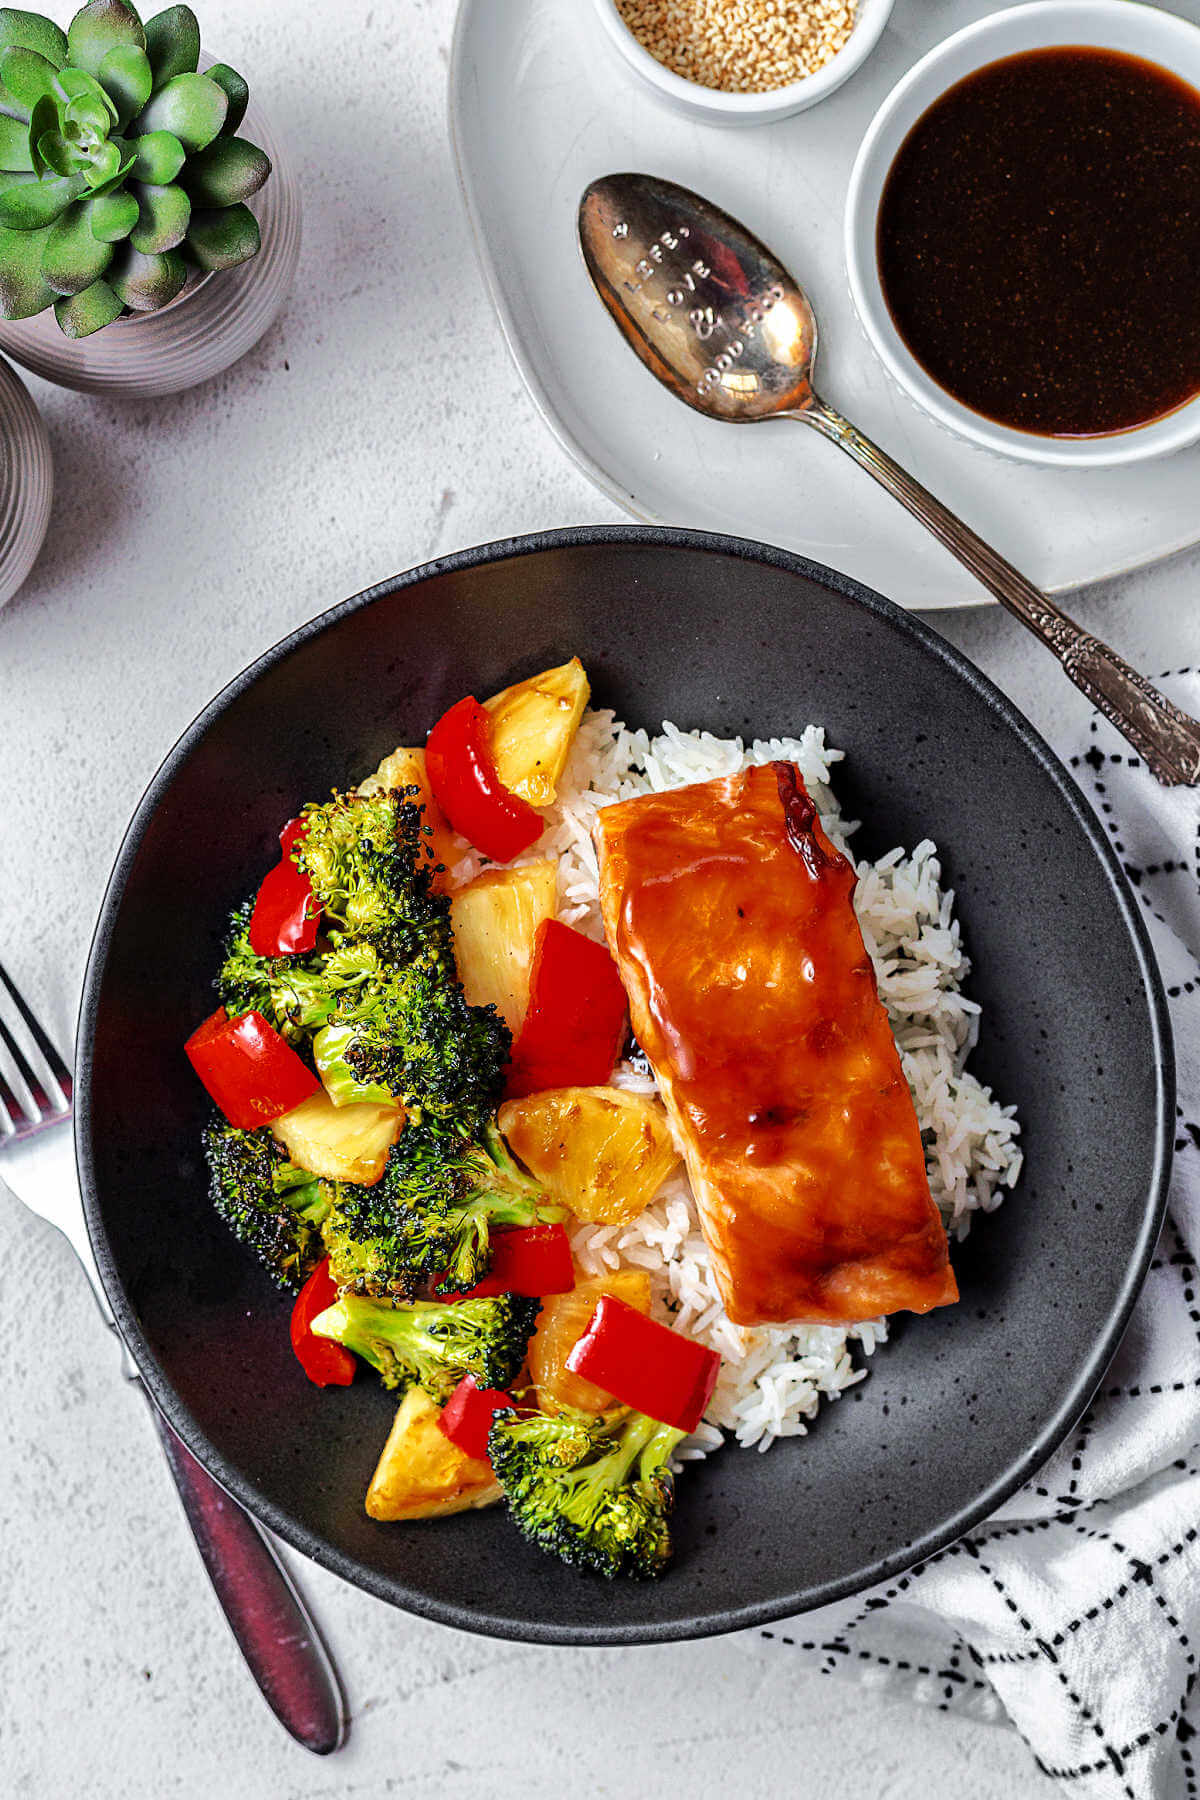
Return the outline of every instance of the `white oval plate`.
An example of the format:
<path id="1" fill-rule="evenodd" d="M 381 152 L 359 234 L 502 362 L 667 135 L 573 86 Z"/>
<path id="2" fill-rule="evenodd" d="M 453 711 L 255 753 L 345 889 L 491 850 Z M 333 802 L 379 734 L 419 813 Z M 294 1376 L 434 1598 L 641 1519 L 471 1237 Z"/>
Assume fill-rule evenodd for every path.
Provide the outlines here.
<path id="1" fill-rule="evenodd" d="M 821 326 L 818 388 L 1035 581 L 1056 593 L 1129 570 L 1200 542 L 1200 446 L 1134 468 L 1064 472 L 1003 460 L 951 437 L 900 393 L 880 365 L 854 317 L 842 261 L 842 212 L 851 165 L 865 128 L 890 87 L 933 43 L 991 10 L 987 0 L 946 0 L 934 8 L 901 0 L 873 56 L 843 88 L 811 110 L 778 123 L 734 132 L 688 120 L 654 100 L 607 43 L 591 8 L 558 0 L 461 0 L 451 61 L 449 100 L 452 140 L 484 275 L 512 355 L 536 403 L 565 449 L 606 493 L 635 516 L 776 543 L 840 569 L 910 608 L 928 610 L 977 604 L 989 597 L 917 523 L 833 446 L 788 420 L 749 430 L 706 420 L 666 394 L 623 345 L 583 271 L 574 233 L 577 203 L 589 179 L 615 170 L 642 169 L 687 184 L 740 218 L 782 257 L 808 289 Z M 1169 9 L 1200 24 L 1200 0 L 1174 0 Z"/>

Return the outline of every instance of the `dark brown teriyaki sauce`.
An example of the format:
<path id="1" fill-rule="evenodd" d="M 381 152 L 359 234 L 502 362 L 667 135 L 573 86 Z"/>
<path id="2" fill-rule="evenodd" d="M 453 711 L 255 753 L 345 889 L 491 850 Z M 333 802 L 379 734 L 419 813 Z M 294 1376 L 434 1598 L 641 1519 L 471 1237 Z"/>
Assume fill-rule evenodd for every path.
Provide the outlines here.
<path id="1" fill-rule="evenodd" d="M 1200 392 L 1200 94 L 1175 75 L 1141 58 L 1100 48 L 1073 46 L 1027 52 L 989 64 L 953 86 L 918 119 L 895 158 L 881 197 L 877 238 L 879 276 L 895 325 L 914 356 L 944 389 L 981 415 L 1018 429 L 1054 436 L 1092 436 L 1130 429 L 1170 412 Z"/>

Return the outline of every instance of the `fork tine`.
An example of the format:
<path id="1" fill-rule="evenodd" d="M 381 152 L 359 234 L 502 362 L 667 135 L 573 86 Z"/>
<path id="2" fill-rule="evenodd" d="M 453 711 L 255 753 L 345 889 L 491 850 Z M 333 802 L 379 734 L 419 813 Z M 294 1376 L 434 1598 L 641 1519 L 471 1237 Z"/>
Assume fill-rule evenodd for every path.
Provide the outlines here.
<path id="1" fill-rule="evenodd" d="M 25 1109 L 5 1079 L 2 1070 L 0 1070 L 0 1104 L 7 1115 L 9 1128 L 14 1132 L 25 1120 Z M 6 1132 L 2 1121 L 0 1121 L 0 1142 L 2 1142 Z"/>
<path id="2" fill-rule="evenodd" d="M 18 1012 L 46 1063 L 68 1106 L 72 1099 L 72 1075 L 65 1062 L 8 975 L 4 967 L 0 963 L 0 982 L 8 992 Z M 15 1057 L 17 1053 L 6 1031 L 5 1037 Z"/>
<path id="3" fill-rule="evenodd" d="M 43 1083 L 33 1069 L 5 1022 L 0 1018 L 0 1041 L 7 1049 L 19 1076 L 30 1096 L 34 1107 L 34 1122 L 55 1110 Z"/>

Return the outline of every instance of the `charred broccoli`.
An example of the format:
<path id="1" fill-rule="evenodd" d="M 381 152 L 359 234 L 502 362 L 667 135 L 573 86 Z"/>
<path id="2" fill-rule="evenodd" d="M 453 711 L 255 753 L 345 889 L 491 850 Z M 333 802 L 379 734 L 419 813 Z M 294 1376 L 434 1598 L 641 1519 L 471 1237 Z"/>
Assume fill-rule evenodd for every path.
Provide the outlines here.
<path id="1" fill-rule="evenodd" d="M 403 1260 L 403 1248 L 398 1238 L 399 1222 L 382 1184 L 366 1187 L 348 1183 L 331 1184 L 331 1207 L 323 1226 L 323 1240 L 332 1278 L 340 1291 L 383 1299 L 412 1299 L 422 1284 L 418 1273 L 407 1268 Z"/>
<path id="2" fill-rule="evenodd" d="M 268 1127 L 247 1132 L 216 1118 L 204 1129 L 203 1142 L 211 1179 L 210 1192 L 213 1205 L 239 1240 L 252 1249 L 280 1286 L 297 1288 L 305 1281 L 324 1253 L 321 1231 L 331 1201 L 325 1183 L 289 1162 Z"/>
<path id="3" fill-rule="evenodd" d="M 331 1017 L 343 997 L 357 995 L 377 978 L 380 965 L 378 953 L 371 945 L 346 943 L 336 949 L 306 957 L 280 957 L 270 965 L 270 994 L 272 1008 L 282 1029 L 291 1029 L 298 1033 L 319 1031 Z"/>
<path id="4" fill-rule="evenodd" d="M 411 1296 L 424 1282 L 436 1281 L 439 1292 L 463 1292 L 482 1280 L 491 1261 L 491 1233 L 497 1227 L 524 1227 L 565 1218 L 565 1208 L 547 1201 L 541 1189 L 516 1166 L 494 1124 L 486 1126 L 479 1141 L 456 1130 L 436 1130 L 409 1123 L 390 1153 L 382 1182 L 371 1188 L 339 1184 L 324 1231 L 332 1273 L 339 1286 L 362 1294 Z"/>
<path id="5" fill-rule="evenodd" d="M 345 1294 L 311 1322 L 315 1335 L 334 1340 L 371 1363 L 389 1388 L 403 1388 L 415 1383 L 440 1402 L 446 1399 L 464 1376 L 471 1373 L 480 1387 L 503 1388 L 520 1370 L 541 1302 L 511 1295 L 449 1303 L 421 1302 L 400 1306 Z"/>
<path id="6" fill-rule="evenodd" d="M 257 1009 L 293 1042 L 326 1024 L 343 994 L 362 988 L 379 971 L 379 954 L 370 944 L 347 945 L 324 954 L 286 955 L 273 958 L 260 957 L 250 946 L 248 929 L 255 902 L 250 901 L 231 914 L 223 961 L 214 985 L 230 1016 Z"/>
<path id="7" fill-rule="evenodd" d="M 259 957 L 249 946 L 250 902 L 233 915 L 217 987 L 229 1013 L 259 1010 L 294 1044 L 315 1033 L 313 1052 L 319 1074 L 335 1102 L 399 1100 L 415 1124 L 431 1117 L 474 1132 L 489 1117 L 500 1091 L 511 1046 L 511 1034 L 493 1008 L 469 1006 L 457 977 L 448 901 L 432 891 L 428 854 L 423 849 L 422 808 L 397 790 L 366 799 L 336 796 L 328 805 L 305 810 L 306 832 L 291 853 L 308 872 L 325 911 L 326 936 L 332 947 L 306 956 Z"/>
<path id="8" fill-rule="evenodd" d="M 258 1011 L 268 1018 L 272 1018 L 271 962 L 252 951 L 249 941 L 249 926 L 255 903 L 251 899 L 231 915 L 224 947 L 224 957 L 214 985 L 231 1018 L 249 1011 Z"/>
<path id="9" fill-rule="evenodd" d="M 504 1488 L 512 1519 L 530 1541 L 576 1568 L 612 1578 L 623 1572 L 644 1579 L 662 1574 L 673 1552 L 668 1521 L 674 1504 L 674 1480 L 669 1468 L 670 1455 L 686 1434 L 637 1412 L 606 1419 L 568 1410 L 555 1416 L 539 1413 L 523 1416 L 510 1408 L 496 1413 L 489 1436 L 489 1457 Z"/>
<path id="10" fill-rule="evenodd" d="M 335 960 L 333 956 L 289 955 L 272 958 L 261 957 L 250 947 L 249 926 L 254 907 L 253 899 L 232 913 L 224 946 L 224 958 L 214 985 L 231 1018 L 251 1010 L 261 1013 L 290 1043 L 299 1044 L 307 1032 L 323 1022 L 333 1005 L 339 985 L 338 970 L 324 967 Z"/>
<path id="11" fill-rule="evenodd" d="M 305 832 L 291 850 L 298 867 L 308 875 L 334 943 L 367 938 L 377 942 L 388 957 L 401 962 L 416 952 L 432 934 L 449 942 L 449 905 L 432 891 L 433 858 L 416 789 L 407 788 L 367 796 L 334 794 L 330 802 L 303 808 Z"/>
<path id="12" fill-rule="evenodd" d="M 556 1222 L 566 1217 L 566 1208 L 548 1200 L 539 1186 L 517 1166 L 494 1123 L 488 1123 L 477 1142 L 458 1134 L 412 1134 L 406 1146 L 401 1139 L 383 1180 L 402 1220 L 400 1237 L 407 1266 L 436 1281 L 439 1292 L 461 1292 L 474 1286 L 486 1274 L 491 1262 L 493 1229 Z"/>
<path id="13" fill-rule="evenodd" d="M 323 912 L 322 940 L 311 954 L 262 958 L 249 945 L 252 902 L 233 914 L 217 989 L 230 1014 L 257 1009 L 293 1044 L 309 1046 L 323 1085 L 335 1104 L 400 1101 L 407 1123 L 381 1183 L 372 1188 L 327 1183 L 318 1200 L 335 1281 L 361 1295 L 412 1298 L 424 1282 L 445 1275 L 445 1289 L 462 1292 L 486 1273 L 493 1225 L 522 1225 L 563 1212 L 542 1210 L 540 1191 L 513 1165 L 491 1123 L 512 1041 L 495 1008 L 468 1006 L 456 969 L 448 900 L 432 890 L 433 861 L 416 789 L 396 789 L 366 797 L 335 794 L 329 803 L 304 808 L 304 834 L 291 845 L 292 858 L 308 874 Z M 264 1174 L 271 1151 L 262 1148 L 253 1199 L 242 1199 L 239 1178 L 225 1183 L 223 1210 L 248 1242 L 268 1215 L 287 1222 Z M 277 1248 L 261 1252 L 269 1263 L 283 1257 Z"/>
<path id="14" fill-rule="evenodd" d="M 396 1099 L 404 1105 L 412 1123 L 451 1119 L 470 1130 L 490 1115 L 501 1088 L 511 1045 L 510 1033 L 492 1007 L 469 1006 L 457 977 L 451 944 L 432 940 L 402 965 L 383 960 L 370 943 L 352 950 L 363 966 L 357 981 L 342 980 L 313 1044 L 318 1071 L 335 1102 Z M 348 949 L 325 959 L 331 965 L 353 953 Z"/>

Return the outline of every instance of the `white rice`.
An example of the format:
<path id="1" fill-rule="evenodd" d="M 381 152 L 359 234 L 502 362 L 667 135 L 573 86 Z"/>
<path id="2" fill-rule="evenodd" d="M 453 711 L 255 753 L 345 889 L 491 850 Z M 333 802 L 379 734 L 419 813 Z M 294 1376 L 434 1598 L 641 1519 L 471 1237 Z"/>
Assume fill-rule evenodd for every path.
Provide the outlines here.
<path id="1" fill-rule="evenodd" d="M 975 1210 L 993 1211 L 1021 1172 L 1016 1109 L 1000 1105 L 964 1065 L 979 1035 L 979 1008 L 959 991 L 970 968 L 933 842 L 924 839 L 909 854 L 897 847 L 875 862 L 857 863 L 856 911 L 900 1051 L 922 1132 L 932 1192 L 953 1238 L 964 1238 Z M 804 1324 L 741 1329 L 726 1318 L 689 1184 L 682 1169 L 669 1178 L 647 1210 L 624 1226 L 580 1226 L 571 1239 L 576 1259 L 590 1274 L 633 1264 L 650 1271 L 658 1316 L 721 1353 L 721 1374 L 704 1424 L 679 1452 L 682 1458 L 704 1456 L 731 1431 L 740 1445 L 766 1450 L 776 1438 L 803 1434 L 824 1398 L 833 1399 L 868 1373 L 852 1356 L 867 1357 L 887 1338 L 886 1320 L 876 1319 L 845 1328 Z M 560 918 L 597 939 L 603 939 L 592 825 L 600 808 L 616 800 L 702 781 L 778 758 L 798 765 L 830 838 L 844 851 L 857 824 L 842 819 L 828 781 L 843 753 L 826 745 L 822 727 L 808 726 L 800 738 L 744 743 L 664 725 L 660 736 L 626 730 L 608 711 L 585 715 L 544 834 L 525 860 L 558 857 Z M 654 1080 L 623 1064 L 613 1079 L 617 1085 L 655 1093 Z M 452 871 L 456 887 L 479 871 L 481 860 L 469 851 Z"/>

